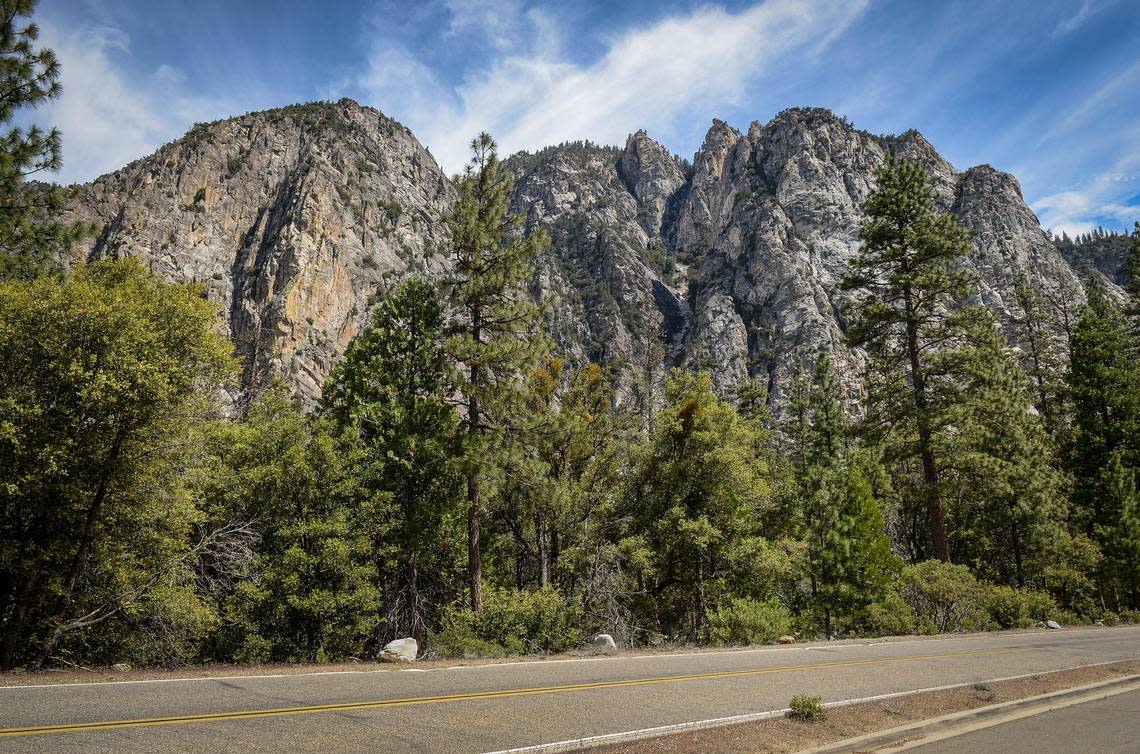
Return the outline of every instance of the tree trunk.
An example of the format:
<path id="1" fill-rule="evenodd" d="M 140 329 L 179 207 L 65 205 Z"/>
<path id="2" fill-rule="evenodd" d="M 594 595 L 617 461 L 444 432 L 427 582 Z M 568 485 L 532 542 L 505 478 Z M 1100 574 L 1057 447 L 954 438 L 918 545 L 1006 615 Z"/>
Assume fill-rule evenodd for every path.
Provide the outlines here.
<path id="1" fill-rule="evenodd" d="M 87 556 L 94 539 L 100 513 L 107 494 L 114 465 L 119 457 L 126 432 L 121 430 L 107 456 L 96 492 L 87 512 L 79 544 L 70 565 L 63 590 L 49 617 L 49 623 L 56 624 L 48 637 L 42 644 L 33 667 L 37 669 L 43 666 L 54 650 L 63 633 L 62 626 L 63 617 L 72 602 L 75 587 L 85 568 Z"/>
<path id="2" fill-rule="evenodd" d="M 539 588 L 546 588 L 549 584 L 549 556 L 548 535 L 542 510 L 540 505 L 536 509 L 534 518 L 538 567 Z"/>
<path id="3" fill-rule="evenodd" d="M 916 412 L 920 456 L 923 470 L 928 524 L 934 555 L 939 560 L 950 562 L 950 557 L 939 487 L 939 476 L 933 449 L 932 434 L 929 423 L 928 407 L 925 389 L 925 378 L 922 368 L 917 328 L 911 302 L 911 294 L 908 289 L 904 294 L 907 315 L 906 328 L 906 339 L 911 375 L 913 396 Z"/>
<path id="4" fill-rule="evenodd" d="M 481 511 L 479 470 L 472 458 L 467 458 L 468 470 L 467 476 L 468 496 L 468 583 L 470 595 L 470 605 L 473 612 L 479 612 L 482 604 L 481 585 L 481 535 L 480 528 Z M 470 369 L 470 385 L 468 399 L 468 433 L 474 441 L 481 433 L 481 415 L 477 393 L 482 383 L 482 373 L 477 363 L 473 363 Z M 472 310 L 472 337 L 476 344 L 481 342 L 482 322 L 481 309 L 477 303 Z M 482 452 L 482 448 L 475 448 L 473 444 L 467 449 L 467 453 Z"/>
<path id="5" fill-rule="evenodd" d="M 480 516 L 479 484 L 477 472 L 468 472 L 468 478 L 468 583 L 470 594 L 470 605 L 473 612 L 478 612 L 482 606 L 481 589 Z"/>

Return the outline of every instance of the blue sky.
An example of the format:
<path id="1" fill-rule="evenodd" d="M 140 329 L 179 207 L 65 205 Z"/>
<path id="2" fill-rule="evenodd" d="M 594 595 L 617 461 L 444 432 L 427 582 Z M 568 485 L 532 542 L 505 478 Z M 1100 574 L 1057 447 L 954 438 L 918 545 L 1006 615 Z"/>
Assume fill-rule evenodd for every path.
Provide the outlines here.
<path id="1" fill-rule="evenodd" d="M 462 168 L 467 141 L 480 130 L 491 130 L 506 153 L 577 138 L 618 144 L 639 127 L 680 155 L 692 156 L 714 116 L 743 129 L 797 104 L 827 107 L 873 133 L 896 133 L 916 127 L 960 170 L 984 161 L 1015 174 L 1044 226 L 1073 233 L 1097 226 L 1128 228 L 1140 217 L 1140 2 L 1133 0 L 778 0 L 703 2 L 529 2 L 525 0 L 349 1 L 247 0 L 42 0 L 35 17 L 63 65 L 64 96 L 34 112 L 34 121 L 60 127 L 64 135 L 63 182 L 88 180 L 152 151 L 198 122 L 301 101 L 352 97 L 406 123 L 451 173 Z"/>

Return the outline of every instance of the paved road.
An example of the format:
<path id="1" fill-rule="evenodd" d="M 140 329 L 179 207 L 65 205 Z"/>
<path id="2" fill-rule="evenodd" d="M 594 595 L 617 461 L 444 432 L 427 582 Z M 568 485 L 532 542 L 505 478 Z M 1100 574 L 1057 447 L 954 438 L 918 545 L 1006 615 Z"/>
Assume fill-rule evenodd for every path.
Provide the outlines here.
<path id="1" fill-rule="evenodd" d="M 1044 713 L 1008 723 L 976 731 L 908 750 L 912 754 L 985 754 L 991 752 L 1012 754 L 1140 754 L 1140 691 L 1133 691 Z"/>
<path id="2" fill-rule="evenodd" d="M 796 693 L 813 693 L 831 701 L 1140 657 L 1140 627 L 1095 630 L 983 635 L 885 643 L 775 647 L 756 650 L 559 661 L 420 670 L 370 670 L 290 676 L 172 680 L 0 688 L 0 751 L 78 752 L 109 751 L 291 751 L 480 752 L 780 708 Z"/>

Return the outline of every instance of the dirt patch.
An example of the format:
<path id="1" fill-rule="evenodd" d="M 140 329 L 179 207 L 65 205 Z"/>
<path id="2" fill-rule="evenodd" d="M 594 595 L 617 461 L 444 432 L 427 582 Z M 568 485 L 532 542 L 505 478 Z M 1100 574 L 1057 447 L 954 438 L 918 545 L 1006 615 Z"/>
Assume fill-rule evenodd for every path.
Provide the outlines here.
<path id="1" fill-rule="evenodd" d="M 1127 661 L 1112 664 L 1039 674 L 1022 679 L 985 684 L 975 684 L 942 691 L 910 694 L 876 702 L 826 709 L 822 721 L 806 722 L 781 717 L 589 749 L 594 752 L 620 752 L 632 754 L 702 754 L 715 751 L 730 754 L 788 753 L 839 741 L 947 714 L 1015 700 L 1118 677 L 1140 673 L 1140 661 Z"/>

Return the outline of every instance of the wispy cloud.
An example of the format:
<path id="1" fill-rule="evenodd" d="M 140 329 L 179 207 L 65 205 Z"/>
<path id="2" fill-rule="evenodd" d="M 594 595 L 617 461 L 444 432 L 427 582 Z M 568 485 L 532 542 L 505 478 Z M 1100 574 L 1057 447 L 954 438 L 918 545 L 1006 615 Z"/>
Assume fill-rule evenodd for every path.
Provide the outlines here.
<path id="1" fill-rule="evenodd" d="M 1088 19 L 1111 3 L 1111 0 L 1081 0 L 1078 8 L 1072 14 L 1067 16 L 1060 21 L 1052 34 L 1053 38 L 1061 37 L 1074 31 L 1084 24 Z"/>
<path id="2" fill-rule="evenodd" d="M 1045 196 L 1033 202 L 1033 207 L 1043 227 L 1049 229 L 1058 234 L 1065 232 L 1072 235 L 1088 232 L 1107 221 L 1115 221 L 1127 228 L 1135 221 L 1140 220 L 1140 205 L 1129 201 L 1140 180 L 1140 148 L 1114 169 L 1097 175 L 1073 188 Z"/>
<path id="3" fill-rule="evenodd" d="M 193 122 L 219 116 L 233 105 L 223 100 L 205 100 L 187 93 L 185 73 L 171 65 L 161 64 L 140 80 L 125 75 L 116 58 L 130 55 L 130 40 L 124 32 L 112 26 L 95 25 L 64 32 L 49 23 L 43 23 L 41 33 L 43 44 L 55 51 L 61 63 L 63 96 L 21 116 L 26 120 L 59 127 L 63 138 L 63 168 L 53 179 L 66 183 L 88 179 L 118 168 L 184 132 Z"/>
<path id="4" fill-rule="evenodd" d="M 609 39 L 604 53 L 591 64 L 576 64 L 561 55 L 557 41 L 548 34 L 526 54 L 503 55 L 453 88 L 446 86 L 427 64 L 391 40 L 379 41 L 362 84 L 372 104 L 409 124 L 447 170 L 456 171 L 465 163 L 469 138 L 484 129 L 494 133 L 506 153 L 584 137 L 604 143 L 621 142 L 627 133 L 646 124 L 653 124 L 661 136 L 682 114 L 705 119 L 718 108 L 741 103 L 749 84 L 776 69 L 791 53 L 818 54 L 824 42 L 839 33 L 867 6 L 866 0 L 768 0 L 736 13 L 711 5 Z M 541 17 L 528 16 L 534 34 L 541 32 Z"/>

